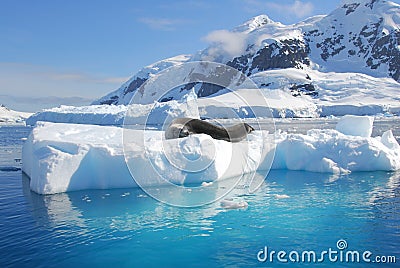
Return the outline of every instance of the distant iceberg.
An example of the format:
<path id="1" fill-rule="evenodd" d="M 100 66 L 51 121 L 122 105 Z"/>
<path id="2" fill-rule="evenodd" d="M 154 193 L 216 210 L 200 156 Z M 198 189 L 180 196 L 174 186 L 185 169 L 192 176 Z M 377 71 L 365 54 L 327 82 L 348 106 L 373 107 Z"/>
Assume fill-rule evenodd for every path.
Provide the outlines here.
<path id="1" fill-rule="evenodd" d="M 10 125 L 11 124 L 24 124 L 26 119 L 32 115 L 32 113 L 22 112 L 20 112 L 12 110 L 1 104 L 0 105 L 0 124 Z"/>
<path id="2" fill-rule="evenodd" d="M 34 126 L 38 121 L 42 121 L 58 123 L 66 123 L 85 124 L 122 126 L 126 121 L 130 124 L 147 125 L 157 125 L 165 123 L 167 118 L 176 117 L 186 117 L 199 118 L 198 108 L 196 101 L 197 97 L 193 97 L 194 93 L 190 92 L 178 101 L 174 100 L 166 102 L 155 102 L 151 104 L 110 105 L 94 105 L 77 107 L 71 106 L 62 106 L 41 111 L 29 117 L 26 121 L 26 125 Z"/>

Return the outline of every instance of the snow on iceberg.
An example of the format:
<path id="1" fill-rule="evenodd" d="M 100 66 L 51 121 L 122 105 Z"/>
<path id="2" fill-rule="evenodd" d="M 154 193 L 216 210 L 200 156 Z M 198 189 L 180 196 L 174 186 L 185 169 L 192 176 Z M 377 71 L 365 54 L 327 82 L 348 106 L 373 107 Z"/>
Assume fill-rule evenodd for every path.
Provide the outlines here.
<path id="1" fill-rule="evenodd" d="M 354 136 L 366 137 L 370 137 L 372 133 L 373 124 L 374 118 L 369 116 L 362 116 L 346 115 L 341 118 L 337 124 L 336 129 L 338 131 L 344 134 Z"/>
<path id="2" fill-rule="evenodd" d="M 344 173 L 359 171 L 392 171 L 400 169 L 400 150 L 394 144 L 398 145 L 390 130 L 384 133 L 383 137 L 365 137 L 346 135 L 335 130 L 331 129 L 326 130 L 314 129 L 308 131 L 306 135 L 302 134 L 296 134 L 278 133 L 276 136 L 277 149 L 272 168 L 277 169 L 302 170 L 313 172 Z M 387 136 L 390 141 L 386 141 Z"/>
<path id="3" fill-rule="evenodd" d="M 247 173 L 270 169 L 272 160 L 272 169 L 283 169 L 333 173 L 345 173 L 359 171 L 394 171 L 400 169 L 400 147 L 390 130 L 378 137 L 347 135 L 334 129 L 313 129 L 304 134 L 290 134 L 279 132 L 271 134 L 265 131 L 255 131 L 248 135 L 248 140 L 238 143 L 232 143 L 212 139 L 209 135 L 201 134 L 175 140 L 163 140 L 163 131 L 149 131 L 125 129 L 119 127 L 38 122 L 23 147 L 23 170 L 30 178 L 30 189 L 41 194 L 47 194 L 86 189 L 99 189 L 137 187 L 137 183 L 132 178 L 131 171 L 134 176 L 142 178 L 140 186 L 180 185 L 188 183 L 194 183 L 200 186 L 206 182 L 218 181 Z M 364 124 L 365 118 L 344 118 L 340 124 L 360 128 L 362 133 L 370 133 L 371 124 Z M 259 151 L 260 143 L 264 146 L 265 150 Z M 185 172 L 185 168 L 199 172 Z M 339 130 L 347 129 L 339 126 Z M 129 145 L 124 147 L 123 142 Z"/>
<path id="4" fill-rule="evenodd" d="M 47 194 L 86 189 L 101 189 L 137 187 L 137 180 L 142 187 L 190 184 L 200 184 L 230 178 L 255 171 L 261 158 L 260 149 L 263 145 L 262 132 L 249 137 L 249 145 L 245 142 L 233 143 L 213 139 L 206 134 L 194 135 L 184 139 L 163 140 L 164 131 L 124 129 L 119 127 L 42 122 L 38 122 L 22 148 L 23 170 L 30 178 L 30 188 L 34 191 L 41 194 Z M 235 155 L 230 162 L 229 155 Z M 136 181 L 132 179 L 132 173 L 135 177 Z M 267 157 L 263 156 L 264 163 Z"/>
<path id="5" fill-rule="evenodd" d="M 276 133 L 276 140 L 277 147 L 272 169 L 302 170 L 314 172 L 343 173 L 358 171 L 374 171 L 378 170 L 389 171 L 400 170 L 400 148 L 390 129 L 380 137 L 371 137 L 373 125 L 373 117 L 348 115 L 341 118 L 337 124 L 336 130 L 330 129 L 323 130 L 319 129 L 313 129 L 308 131 L 306 135 L 298 134 Z"/>
<path id="6" fill-rule="evenodd" d="M 59 107 L 52 108 L 50 109 L 46 109 L 31 116 L 26 120 L 26 125 L 34 126 L 38 121 L 42 121 L 58 123 L 69 123 L 84 124 L 107 125 L 122 125 L 127 110 L 127 106 L 121 105 L 101 105 L 83 106 L 79 107 L 62 105 Z"/>

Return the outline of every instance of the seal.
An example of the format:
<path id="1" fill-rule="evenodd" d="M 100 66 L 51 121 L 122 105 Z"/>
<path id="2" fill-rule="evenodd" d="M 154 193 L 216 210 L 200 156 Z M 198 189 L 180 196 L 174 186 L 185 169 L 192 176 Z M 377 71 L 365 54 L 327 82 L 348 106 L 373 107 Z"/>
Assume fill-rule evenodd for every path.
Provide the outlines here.
<path id="1" fill-rule="evenodd" d="M 192 134 L 206 134 L 211 136 L 212 138 L 232 142 L 238 142 L 242 140 L 246 137 L 248 133 L 254 131 L 254 128 L 246 123 L 241 123 L 228 127 L 224 127 L 218 126 L 208 122 L 202 120 L 191 118 L 177 118 L 172 121 L 168 127 L 165 132 L 165 139 L 173 139 L 186 137 Z"/>

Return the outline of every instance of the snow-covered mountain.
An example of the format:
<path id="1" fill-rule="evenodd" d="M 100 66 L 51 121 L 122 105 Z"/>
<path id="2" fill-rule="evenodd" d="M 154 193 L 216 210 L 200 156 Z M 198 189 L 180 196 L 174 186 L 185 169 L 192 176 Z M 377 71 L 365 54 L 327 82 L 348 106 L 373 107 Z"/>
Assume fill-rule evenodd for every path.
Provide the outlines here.
<path id="1" fill-rule="evenodd" d="M 21 124 L 25 123 L 25 120 L 32 115 L 32 113 L 20 112 L 14 111 L 1 104 L 0 105 L 0 124 Z"/>
<path id="2" fill-rule="evenodd" d="M 400 88 L 400 5 L 384 0 L 354 0 L 354 2 L 348 1 L 328 15 L 312 17 L 293 25 L 285 25 L 273 21 L 265 15 L 260 15 L 229 31 L 222 30 L 218 34 L 222 37 L 207 48 L 192 55 L 183 55 L 160 61 L 144 68 L 135 75 L 118 89 L 94 102 L 93 104 L 128 104 L 136 90 L 150 78 L 169 67 L 200 60 L 222 63 L 241 71 L 254 80 L 260 88 L 281 89 L 291 92 L 293 96 L 308 95 L 323 101 L 340 101 L 344 97 L 348 97 L 350 93 L 342 92 L 348 90 L 352 94 L 367 87 L 369 92 L 379 91 L 385 97 L 398 98 L 392 91 Z M 196 93 L 200 97 L 214 96 L 222 93 L 222 87 L 203 83 L 187 84 L 165 96 L 162 101 L 181 98 L 187 91 L 195 86 Z M 356 77 L 356 84 L 348 80 L 345 88 L 339 89 L 335 84 L 336 77 L 340 85 L 352 77 Z M 381 87 L 389 85 L 388 93 Z M 148 103 L 153 101 L 147 98 L 141 102 Z M 375 89 L 370 86 L 370 81 L 374 81 Z M 345 75 L 340 75 L 336 73 L 352 73 Z M 146 91 L 146 83 L 141 90 Z M 333 94 L 329 86 L 334 86 Z M 382 83 L 376 78 L 383 78 Z M 216 75 L 210 72 L 209 76 Z M 370 102 L 375 102 L 374 97 Z"/>

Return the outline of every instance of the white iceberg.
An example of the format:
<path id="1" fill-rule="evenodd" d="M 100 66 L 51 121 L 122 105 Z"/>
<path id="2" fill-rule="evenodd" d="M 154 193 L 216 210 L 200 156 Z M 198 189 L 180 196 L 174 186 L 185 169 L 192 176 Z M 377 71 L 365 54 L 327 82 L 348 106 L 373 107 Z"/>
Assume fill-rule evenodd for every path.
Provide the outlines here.
<path id="1" fill-rule="evenodd" d="M 182 117 L 200 118 L 197 105 L 197 97 L 193 91 L 191 91 L 179 101 L 174 100 L 166 102 L 155 102 L 151 104 L 110 105 L 96 105 L 76 107 L 63 105 L 59 107 L 44 110 L 30 116 L 26 121 L 26 125 L 34 126 L 38 121 L 42 121 L 58 123 L 92 124 L 95 125 L 111 125 L 122 126 L 123 124 L 152 125 L 158 125 L 163 124 L 171 118 Z"/>
<path id="2" fill-rule="evenodd" d="M 179 101 L 173 100 L 165 102 L 155 102 L 151 104 L 107 105 L 96 105 L 76 107 L 72 106 L 62 106 L 41 111 L 29 117 L 26 121 L 27 125 L 33 126 L 39 121 L 59 123 L 66 123 L 122 126 L 123 124 L 152 125 L 158 126 L 169 122 L 170 118 L 182 117 L 201 118 L 199 117 L 216 119 L 221 118 L 235 119 L 244 118 L 276 118 L 297 117 L 301 118 L 310 117 L 319 117 L 318 112 L 318 107 L 308 99 L 304 98 L 297 98 L 282 90 L 267 90 L 263 91 L 254 89 L 243 89 L 208 98 L 197 98 L 196 94 L 193 89 Z"/>
<path id="3" fill-rule="evenodd" d="M 249 136 L 248 142 L 233 143 L 213 139 L 206 134 L 195 135 L 182 139 L 167 140 L 163 139 L 164 131 L 124 129 L 119 127 L 42 122 L 38 122 L 22 148 L 23 170 L 30 178 L 30 188 L 34 191 L 41 194 L 47 194 L 86 189 L 100 189 L 137 187 L 137 180 L 142 187 L 166 185 L 199 184 L 242 175 L 257 170 L 261 157 L 260 149 L 263 145 L 262 132 Z M 131 176 L 135 176 L 136 182 Z"/>
<path id="4" fill-rule="evenodd" d="M 269 133 L 265 131 L 255 131 L 248 135 L 248 140 L 237 143 L 215 140 L 204 134 L 195 135 L 185 138 L 173 140 L 163 140 L 164 131 L 123 129 L 119 127 L 38 122 L 23 147 L 23 170 L 30 178 L 30 189 L 41 194 L 50 194 L 75 190 L 138 187 L 137 182 L 144 187 L 165 185 L 202 184 L 226 179 L 246 173 L 271 169 L 283 169 L 333 173 L 345 173 L 359 171 L 394 171 L 400 169 L 400 147 L 390 130 L 386 132 L 380 137 L 346 135 L 334 129 L 323 130 L 319 129 L 310 130 L 307 134 Z M 361 133 L 370 133 L 372 125 L 363 123 L 365 119 L 344 118 L 339 129 L 358 128 Z"/>
<path id="5" fill-rule="evenodd" d="M 372 133 L 373 124 L 374 118 L 370 116 L 364 116 L 344 115 L 337 124 L 336 126 L 336 130 L 344 134 L 354 136 L 366 137 L 370 137 Z"/>
<path id="6" fill-rule="evenodd" d="M 0 125 L 6 125 L 23 124 L 28 117 L 32 115 L 32 113 L 22 112 L 12 110 L 1 104 L 0 105 Z"/>

